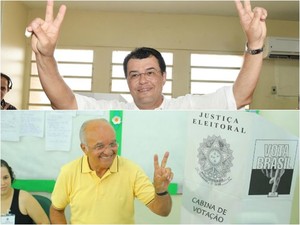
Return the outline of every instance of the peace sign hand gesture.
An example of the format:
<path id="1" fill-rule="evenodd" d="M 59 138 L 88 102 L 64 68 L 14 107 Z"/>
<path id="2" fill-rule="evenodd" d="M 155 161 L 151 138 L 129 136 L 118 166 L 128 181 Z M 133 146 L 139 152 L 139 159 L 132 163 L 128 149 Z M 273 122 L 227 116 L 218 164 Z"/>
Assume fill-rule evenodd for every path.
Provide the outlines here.
<path id="1" fill-rule="evenodd" d="M 239 16 L 241 25 L 247 37 L 248 42 L 249 46 L 253 49 L 257 49 L 262 47 L 266 36 L 267 30 L 265 21 L 267 17 L 267 10 L 263 8 L 259 7 L 255 7 L 252 11 L 250 0 L 245 0 L 243 5 L 240 0 L 235 0 L 236 9 L 237 9 Z"/>
<path id="2" fill-rule="evenodd" d="M 166 152 L 161 163 L 161 165 L 160 166 L 158 160 L 158 156 L 156 153 L 154 156 L 154 185 L 156 193 L 162 193 L 168 190 L 168 187 L 173 178 L 173 174 L 171 170 L 172 169 L 168 167 L 166 168 L 167 161 L 169 156 L 169 152 Z"/>
<path id="3" fill-rule="evenodd" d="M 31 23 L 26 29 L 27 32 L 33 33 L 31 43 L 33 51 L 37 54 L 42 54 L 40 55 L 52 57 L 54 54 L 54 52 L 58 38 L 60 28 L 64 18 L 66 10 L 66 6 L 64 5 L 61 6 L 57 15 L 55 19 L 53 17 L 53 9 L 54 5 L 53 0 L 48 0 L 46 10 L 45 20 L 38 18 L 34 19 Z"/>

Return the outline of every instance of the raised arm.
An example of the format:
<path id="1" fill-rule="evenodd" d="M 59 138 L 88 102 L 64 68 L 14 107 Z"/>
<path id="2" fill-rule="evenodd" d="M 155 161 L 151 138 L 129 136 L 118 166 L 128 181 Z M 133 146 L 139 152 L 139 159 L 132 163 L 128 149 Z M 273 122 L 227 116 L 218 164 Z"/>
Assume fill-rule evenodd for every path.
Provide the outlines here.
<path id="1" fill-rule="evenodd" d="M 166 168 L 167 161 L 169 156 L 169 152 L 166 152 L 160 165 L 159 164 L 157 155 L 154 156 L 154 185 L 156 194 L 154 199 L 148 206 L 152 212 L 162 216 L 168 216 L 170 212 L 172 207 L 172 203 L 171 198 L 168 192 L 168 187 L 170 183 L 173 178 L 173 174 L 170 168 Z"/>
<path id="2" fill-rule="evenodd" d="M 243 5 L 240 0 L 235 0 L 236 9 L 237 9 L 241 24 L 242 28 L 246 35 L 248 48 L 252 50 L 261 49 L 264 45 L 265 40 L 267 31 L 266 26 L 267 11 L 265 9 L 257 7 L 252 10 L 251 5 L 249 0 L 245 0 Z M 261 53 L 253 55 L 249 53 L 244 53 L 244 62 L 240 71 L 239 75 L 236 80 L 233 87 L 233 91 L 238 109 L 251 103 L 254 91 L 256 87 L 258 81 L 262 66 L 263 60 L 263 54 Z"/>
<path id="3" fill-rule="evenodd" d="M 35 52 L 38 72 L 41 84 L 54 109 L 77 109 L 77 105 L 75 97 L 73 91 L 69 88 L 60 75 L 58 69 L 56 61 L 54 57 L 54 52 L 57 42 L 60 28 L 64 18 L 66 10 L 66 6 L 64 5 L 61 6 L 57 15 L 55 19 L 53 17 L 53 0 L 48 0 L 46 10 L 45 20 L 38 18 L 34 19 L 27 28 L 26 27 L 27 32 L 32 32 L 32 36 L 31 43 L 33 51 Z"/>

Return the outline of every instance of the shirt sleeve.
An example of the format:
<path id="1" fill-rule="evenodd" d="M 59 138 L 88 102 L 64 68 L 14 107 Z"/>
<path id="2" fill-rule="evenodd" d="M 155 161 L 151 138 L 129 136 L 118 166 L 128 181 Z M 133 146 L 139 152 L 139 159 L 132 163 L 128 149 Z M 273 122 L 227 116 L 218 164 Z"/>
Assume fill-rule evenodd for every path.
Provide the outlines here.
<path id="1" fill-rule="evenodd" d="M 236 102 L 233 91 L 233 86 L 227 86 L 223 87 L 223 89 L 224 92 L 227 100 L 227 109 L 232 110 L 236 110 L 237 108 Z"/>
<path id="2" fill-rule="evenodd" d="M 235 98 L 233 92 L 233 86 L 224 86 L 215 92 L 208 94 L 201 95 L 199 94 L 188 94 L 184 96 L 181 96 L 177 98 L 169 99 L 164 99 L 161 109 L 172 110 L 180 109 L 183 110 L 237 110 Z"/>
<path id="3" fill-rule="evenodd" d="M 155 190 L 153 185 L 149 178 L 140 167 L 136 175 L 135 187 L 134 190 L 136 198 L 138 199 L 146 205 L 154 199 L 155 195 Z"/>
<path id="4" fill-rule="evenodd" d="M 68 204 L 69 204 L 70 200 L 69 193 L 70 193 L 68 189 L 69 188 L 68 183 L 69 183 L 68 178 L 63 168 L 62 169 L 56 181 L 54 189 L 51 196 L 51 200 L 54 207 L 59 210 L 65 209 Z"/>
<path id="5" fill-rule="evenodd" d="M 224 86 L 213 93 L 202 95 L 192 95 L 191 100 L 191 105 L 193 109 L 199 109 L 218 110 L 236 110 L 237 108 L 235 99 L 233 93 L 233 86 Z"/>
<path id="6" fill-rule="evenodd" d="M 98 104 L 96 99 L 94 99 L 94 98 L 81 95 L 75 93 L 75 96 L 77 104 L 79 110 L 94 109 L 101 109 Z"/>

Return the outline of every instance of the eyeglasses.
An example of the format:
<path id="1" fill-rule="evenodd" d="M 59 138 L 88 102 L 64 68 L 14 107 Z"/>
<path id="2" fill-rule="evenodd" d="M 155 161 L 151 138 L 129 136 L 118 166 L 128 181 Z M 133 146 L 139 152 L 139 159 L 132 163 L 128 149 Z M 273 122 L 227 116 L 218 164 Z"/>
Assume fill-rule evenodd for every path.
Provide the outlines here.
<path id="1" fill-rule="evenodd" d="M 111 150 L 115 150 L 119 146 L 117 142 L 113 142 L 107 145 L 105 145 L 100 143 L 95 145 L 96 146 L 91 147 L 87 146 L 90 148 L 94 150 L 95 151 L 103 151 L 107 149 L 108 148 Z"/>
<path id="2" fill-rule="evenodd" d="M 151 79 L 160 73 L 162 71 L 159 71 L 153 68 L 154 69 L 150 69 L 143 73 L 133 72 L 132 72 L 128 75 L 128 79 L 131 80 L 137 80 L 142 76 L 140 75 L 145 75 L 146 80 L 147 79 Z"/>

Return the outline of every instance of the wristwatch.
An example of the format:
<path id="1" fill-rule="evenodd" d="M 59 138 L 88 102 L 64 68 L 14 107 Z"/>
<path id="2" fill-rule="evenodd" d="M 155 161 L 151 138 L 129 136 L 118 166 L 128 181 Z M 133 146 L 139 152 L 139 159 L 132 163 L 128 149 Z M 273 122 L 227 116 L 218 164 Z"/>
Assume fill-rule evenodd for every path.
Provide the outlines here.
<path id="1" fill-rule="evenodd" d="M 255 55 L 260 53 L 263 52 L 264 46 L 262 48 L 256 49 L 251 49 L 248 47 L 248 43 L 246 43 L 245 48 L 245 52 L 252 55 Z"/>

